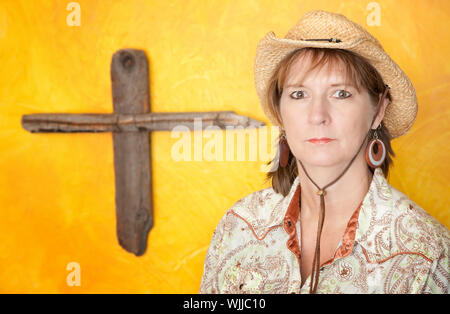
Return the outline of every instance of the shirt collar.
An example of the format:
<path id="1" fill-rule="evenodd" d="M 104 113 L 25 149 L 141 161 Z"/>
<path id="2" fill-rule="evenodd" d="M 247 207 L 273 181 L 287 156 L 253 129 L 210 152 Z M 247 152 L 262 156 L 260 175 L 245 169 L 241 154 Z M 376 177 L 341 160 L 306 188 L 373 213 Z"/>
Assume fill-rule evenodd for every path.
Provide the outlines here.
<path id="1" fill-rule="evenodd" d="M 375 206 L 383 212 L 391 208 L 391 196 L 392 196 L 389 183 L 387 181 L 381 168 L 375 168 L 373 176 L 369 188 L 362 202 L 361 211 L 359 217 L 359 221 L 370 221 L 374 212 L 372 209 Z M 301 186 L 298 175 L 292 185 L 286 197 L 272 209 L 278 214 L 277 217 L 272 223 L 282 224 L 286 215 L 290 215 L 294 216 L 294 212 L 299 212 L 299 201 Z M 367 224 L 360 224 L 359 229 L 359 237 L 360 239 L 368 228 Z M 376 203 L 374 204 L 375 199 L 376 199 Z"/>
<path id="2" fill-rule="evenodd" d="M 342 239 L 342 245 L 337 253 L 335 257 L 342 257 L 351 253 L 356 242 L 363 246 L 366 254 L 370 260 L 376 261 L 384 259 L 391 254 L 390 249 L 382 253 L 375 249 L 375 238 L 376 234 L 373 230 L 377 219 L 389 219 L 392 213 L 392 190 L 381 168 L 375 168 L 369 188 L 364 198 L 349 220 Z M 284 224 L 285 230 L 289 233 L 286 226 L 296 222 L 299 215 L 299 201 L 301 188 L 300 179 L 296 177 L 287 196 L 284 199 L 274 210 L 278 215 L 277 219 L 273 221 L 279 224 Z M 390 234 L 386 232 L 384 241 L 390 244 Z"/>
<path id="3" fill-rule="evenodd" d="M 268 188 L 252 194 L 238 201 L 232 208 L 232 212 L 247 222 L 252 228 L 254 233 L 259 239 L 263 238 L 272 228 L 280 226 L 286 226 L 289 221 L 291 225 L 295 225 L 299 215 L 299 202 L 301 187 L 298 175 L 293 182 L 287 196 L 274 192 L 272 188 Z M 386 216 L 384 215 L 392 209 L 392 194 L 390 186 L 385 177 L 381 168 L 375 168 L 373 176 L 369 188 L 360 206 L 355 212 L 350 220 L 343 238 L 347 245 L 345 252 L 346 255 L 353 247 L 354 241 L 364 246 L 367 254 L 377 260 L 383 257 L 374 250 L 375 234 L 369 231 L 375 220 Z"/>

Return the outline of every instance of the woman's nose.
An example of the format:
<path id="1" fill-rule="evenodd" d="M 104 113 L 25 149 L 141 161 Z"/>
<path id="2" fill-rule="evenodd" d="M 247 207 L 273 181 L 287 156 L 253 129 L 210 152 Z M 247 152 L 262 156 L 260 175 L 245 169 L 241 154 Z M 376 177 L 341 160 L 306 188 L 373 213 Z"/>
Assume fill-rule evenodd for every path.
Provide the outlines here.
<path id="1" fill-rule="evenodd" d="M 328 122 L 330 118 L 329 111 L 329 107 L 328 100 L 324 97 L 317 97 L 311 101 L 309 111 L 309 117 L 310 123 L 315 124 L 320 124 L 326 122 Z"/>

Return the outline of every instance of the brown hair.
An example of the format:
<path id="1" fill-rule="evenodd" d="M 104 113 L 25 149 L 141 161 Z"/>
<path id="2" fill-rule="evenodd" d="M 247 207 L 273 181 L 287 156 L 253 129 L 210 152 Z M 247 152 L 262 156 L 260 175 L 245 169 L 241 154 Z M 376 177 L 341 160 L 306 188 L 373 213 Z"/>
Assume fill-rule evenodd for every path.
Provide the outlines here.
<path id="1" fill-rule="evenodd" d="M 360 93 L 362 87 L 368 92 L 374 107 L 378 105 L 380 94 L 384 93 L 385 85 L 379 72 L 371 65 L 369 61 L 360 55 L 351 51 L 342 49 L 316 48 L 307 47 L 294 50 L 283 59 L 277 66 L 269 81 L 266 96 L 267 103 L 269 104 L 269 109 L 276 118 L 279 124 L 282 125 L 282 121 L 280 111 L 280 100 L 287 77 L 291 66 L 297 58 L 308 53 L 311 55 L 311 66 L 305 74 L 305 75 L 317 67 L 321 68 L 328 63 L 328 71 L 335 66 L 343 65 L 347 76 L 348 81 L 353 83 Z M 286 167 L 279 166 L 279 158 L 277 157 L 269 163 L 273 162 L 276 169 L 267 173 L 265 183 L 272 178 L 272 186 L 275 192 L 280 193 L 284 196 L 288 194 L 293 182 L 298 175 L 296 159 L 290 151 L 289 158 Z M 386 178 L 388 176 L 389 168 L 393 163 L 391 156 L 395 156 L 390 143 L 391 137 L 387 129 L 382 122 L 376 131 L 380 140 L 382 140 L 387 150 L 385 159 L 381 167 Z M 375 129 L 370 131 L 369 139 L 373 138 Z M 389 92 L 386 97 L 391 101 L 391 96 Z M 280 156 L 279 148 L 276 156 Z M 368 167 L 373 174 L 373 169 L 368 166 Z M 280 142 L 281 133 L 278 140 Z"/>

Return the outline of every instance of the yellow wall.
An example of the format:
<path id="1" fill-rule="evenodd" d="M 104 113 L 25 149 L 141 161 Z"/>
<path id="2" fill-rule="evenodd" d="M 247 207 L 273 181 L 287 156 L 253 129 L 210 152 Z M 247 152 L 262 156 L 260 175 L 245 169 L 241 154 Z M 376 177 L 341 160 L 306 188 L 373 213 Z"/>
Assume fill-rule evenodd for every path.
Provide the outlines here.
<path id="1" fill-rule="evenodd" d="M 145 49 L 150 61 L 152 111 L 161 112 L 231 110 L 267 122 L 258 102 L 253 83 L 253 61 L 257 41 L 271 29 L 280 37 L 309 9 L 323 9 L 342 13 L 364 26 L 381 41 L 385 48 L 408 74 L 417 90 L 419 105 L 418 117 L 410 133 L 392 142 L 397 158 L 390 177 L 391 183 L 428 211 L 445 225 L 450 227 L 449 194 L 450 88 L 450 72 L 448 31 L 450 27 L 449 1 L 378 1 L 381 7 L 381 27 L 366 26 L 367 1 L 291 0 L 279 1 L 259 0 L 95 1 L 81 0 L 81 27 L 69 27 L 66 22 L 68 1 L 50 1 L 6 0 L 0 2 L 0 199 L 0 292 L 69 293 L 119 292 L 134 293 L 196 293 L 199 287 L 205 254 L 213 231 L 223 213 L 242 196 L 269 186 L 263 183 L 264 174 L 260 169 L 262 161 L 207 162 L 176 162 L 171 159 L 171 147 L 177 140 L 167 132 L 151 133 L 155 216 L 155 224 L 149 236 L 147 252 L 141 258 L 125 252 L 116 240 L 112 135 L 108 133 L 90 134 L 31 134 L 23 129 L 20 122 L 22 115 L 40 112 L 85 113 L 112 113 L 110 70 L 111 57 L 119 48 Z M 79 263 L 81 270 L 81 286 L 69 286 L 66 280 L 70 271 L 65 268 L 71 262 Z"/>

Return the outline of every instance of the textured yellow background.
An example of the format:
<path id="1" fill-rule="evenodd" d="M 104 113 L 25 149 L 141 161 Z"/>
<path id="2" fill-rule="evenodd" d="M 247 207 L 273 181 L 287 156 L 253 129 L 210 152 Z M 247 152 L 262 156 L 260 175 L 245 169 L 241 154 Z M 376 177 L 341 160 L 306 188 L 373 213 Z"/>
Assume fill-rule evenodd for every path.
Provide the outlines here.
<path id="1" fill-rule="evenodd" d="M 397 156 L 389 181 L 448 227 L 450 223 L 449 201 L 450 83 L 449 1 L 378 1 L 381 7 L 381 26 L 369 27 L 366 22 L 368 1 L 293 1 L 243 0 L 111 1 L 78 1 L 81 7 L 81 27 L 69 27 L 66 22 L 68 1 L 0 1 L 0 231 L 0 292 L 71 293 L 117 292 L 136 293 L 196 293 L 199 287 L 205 256 L 213 230 L 226 209 L 243 196 L 269 186 L 263 183 L 264 174 L 260 169 L 260 162 L 176 162 L 171 159 L 171 147 L 176 140 L 167 132 L 151 133 L 155 216 L 155 224 L 149 235 L 147 253 L 140 258 L 125 252 L 116 240 L 112 135 L 108 133 L 90 134 L 32 134 L 22 129 L 21 115 L 40 112 L 85 113 L 112 113 L 110 64 L 113 53 L 122 48 L 145 49 L 150 61 L 151 111 L 162 112 L 230 110 L 267 122 L 259 106 L 253 83 L 253 61 L 257 41 L 271 29 L 280 37 L 308 10 L 323 9 L 341 13 L 364 26 L 381 41 L 385 48 L 410 77 L 417 90 L 419 105 L 418 119 L 408 134 L 392 142 Z M 75 261 L 81 266 L 81 287 L 68 287 L 66 265 Z"/>

